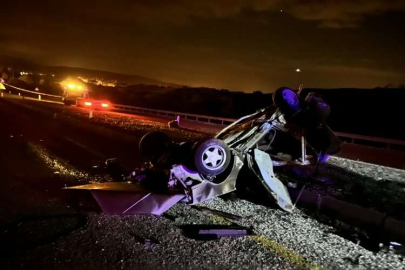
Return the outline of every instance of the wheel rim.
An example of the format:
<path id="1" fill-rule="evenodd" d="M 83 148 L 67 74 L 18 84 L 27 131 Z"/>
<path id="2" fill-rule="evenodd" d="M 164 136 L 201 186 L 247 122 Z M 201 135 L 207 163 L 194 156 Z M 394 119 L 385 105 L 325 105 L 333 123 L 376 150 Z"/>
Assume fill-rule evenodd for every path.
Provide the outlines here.
<path id="1" fill-rule="evenodd" d="M 207 169 L 213 171 L 211 170 L 216 170 L 222 167 L 224 164 L 226 160 L 226 153 L 223 147 L 219 146 L 211 146 L 213 147 L 208 147 L 202 154 L 202 165 Z"/>

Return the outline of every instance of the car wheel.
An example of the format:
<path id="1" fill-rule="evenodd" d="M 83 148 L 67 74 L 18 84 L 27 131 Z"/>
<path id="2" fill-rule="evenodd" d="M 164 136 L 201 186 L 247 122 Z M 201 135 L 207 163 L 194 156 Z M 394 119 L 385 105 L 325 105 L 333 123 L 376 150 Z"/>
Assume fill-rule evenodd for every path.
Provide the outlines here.
<path id="1" fill-rule="evenodd" d="M 273 102 L 277 108 L 278 107 L 285 114 L 292 114 L 298 111 L 301 107 L 300 101 L 299 97 L 295 91 L 289 88 L 283 87 L 280 88 L 276 90 L 276 91 L 273 95 Z"/>
<path id="2" fill-rule="evenodd" d="M 142 137 L 139 143 L 139 148 L 140 152 L 144 157 L 152 162 L 152 163 L 157 164 L 164 163 L 169 155 L 170 149 L 172 147 L 173 143 L 172 139 L 166 134 L 162 132 L 150 132 Z"/>
<path id="3" fill-rule="evenodd" d="M 197 171 L 204 175 L 211 176 L 215 176 L 220 174 L 226 170 L 229 165 L 232 158 L 230 149 L 224 141 L 218 139 L 212 138 L 203 141 L 196 145 L 194 155 L 194 166 L 196 167 Z"/>

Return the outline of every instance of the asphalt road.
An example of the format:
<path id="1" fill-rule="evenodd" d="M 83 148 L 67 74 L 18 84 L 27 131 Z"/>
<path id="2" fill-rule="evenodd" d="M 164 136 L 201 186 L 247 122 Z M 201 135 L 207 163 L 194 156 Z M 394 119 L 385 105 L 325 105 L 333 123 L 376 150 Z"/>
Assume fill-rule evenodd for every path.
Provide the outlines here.
<path id="1" fill-rule="evenodd" d="M 2 254 L 1 265 L 7 269 L 34 268 L 65 269 L 70 268 L 105 269 L 118 268 L 125 269 L 148 268 L 253 269 L 311 269 L 316 268 L 345 269 L 395 268 L 404 269 L 403 256 L 384 251 L 372 252 L 363 247 L 360 242 L 360 232 L 297 209 L 290 215 L 276 208 L 258 205 L 239 199 L 228 201 L 217 199 L 203 204 L 203 206 L 231 213 L 242 217 L 239 225 L 252 228 L 256 235 L 237 238 L 226 238 L 210 241 L 193 240 L 184 235 L 180 226 L 194 224 L 216 224 L 229 225 L 230 221 L 215 215 L 205 213 L 185 205 L 176 205 L 162 217 L 148 216 L 109 216 L 100 213 L 98 208 L 87 192 L 72 192 L 61 188 L 96 181 L 111 181 L 101 167 L 106 158 L 117 157 L 128 169 L 142 164 L 136 147 L 142 135 L 151 130 L 163 130 L 171 134 L 175 140 L 199 138 L 207 135 L 195 132 L 167 129 L 166 123 L 140 117 L 125 118 L 121 115 L 97 114 L 91 121 L 85 119 L 88 111 L 65 108 L 31 101 L 0 99 L 0 206 L 2 213 L 0 220 L 0 245 Z M 388 181 L 395 182 L 405 180 L 403 171 L 396 171 L 397 177 Z M 367 165 L 349 164 L 358 171 L 368 169 Z M 382 176 L 392 177 L 393 171 L 387 169 L 380 172 Z"/>
<path id="2" fill-rule="evenodd" d="M 118 157 L 127 167 L 141 164 L 136 146 L 143 132 L 127 134 L 112 131 L 108 134 L 94 126 L 60 119 L 61 116 L 53 117 L 54 111 L 32 110 L 32 107 L 40 104 L 24 101 L 8 101 L 0 100 L 0 122 L 1 130 L 0 145 L 2 150 L 0 166 L 1 184 L 1 191 L 0 207 L 4 210 L 1 217 L 2 238 L 1 245 L 3 256 L 3 264 L 8 268 L 24 268 L 36 265 L 32 268 L 89 268 L 110 268 L 142 266 L 157 268 L 163 263 L 174 266 L 176 261 L 170 258 L 189 252 L 191 261 L 182 263 L 210 266 L 223 264 L 224 256 L 216 258 L 217 251 L 223 243 L 209 244 L 202 253 L 210 254 L 211 260 L 198 262 L 198 256 L 192 246 L 187 247 L 185 243 L 176 243 L 173 239 L 179 238 L 183 241 L 196 242 L 185 238 L 170 219 L 151 216 L 121 217 L 98 214 L 99 210 L 88 193 L 62 190 L 63 187 L 93 181 L 109 181 L 108 176 L 96 167 L 101 166 L 104 160 L 111 157 Z M 285 268 L 297 268 L 294 264 L 273 254 L 257 244 L 255 250 L 270 254 L 265 260 L 273 265 L 281 265 Z M 244 243 L 237 240 L 226 241 L 231 246 L 225 253 L 238 260 L 238 255 L 243 256 Z M 150 242 L 146 240 L 157 238 L 156 233 L 169 237 L 166 251 L 161 243 Z M 162 249 L 158 252 L 152 252 L 155 247 Z M 19 106 L 18 102 L 26 102 L 25 106 Z"/>

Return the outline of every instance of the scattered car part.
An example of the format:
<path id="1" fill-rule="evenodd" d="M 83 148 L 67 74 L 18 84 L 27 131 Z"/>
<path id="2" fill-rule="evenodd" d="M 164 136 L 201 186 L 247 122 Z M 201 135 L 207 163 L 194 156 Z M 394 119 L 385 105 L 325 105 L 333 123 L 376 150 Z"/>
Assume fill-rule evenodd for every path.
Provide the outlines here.
<path id="1" fill-rule="evenodd" d="M 200 240 L 213 240 L 224 237 L 241 237 L 246 236 L 254 234 L 251 229 L 236 225 L 230 225 L 232 226 L 224 225 L 184 225 L 180 227 L 183 231 L 184 235 L 190 238 Z"/>
<path id="2" fill-rule="evenodd" d="M 298 186 L 299 185 L 295 182 L 288 182 L 288 187 L 291 188 L 296 189 Z"/>
<path id="3" fill-rule="evenodd" d="M 171 128 L 179 128 L 179 124 L 178 121 L 174 120 L 172 120 L 168 122 L 168 127 Z"/>
<path id="4" fill-rule="evenodd" d="M 90 190 L 93 196 L 104 213 L 125 215 L 132 214 L 151 214 L 160 215 L 185 197 L 184 193 L 177 192 L 158 194 L 160 193 L 150 192 L 139 185 L 135 185 L 131 183 L 126 183 L 110 182 L 108 183 L 98 183 L 64 188 L 66 189 L 83 190 Z"/>

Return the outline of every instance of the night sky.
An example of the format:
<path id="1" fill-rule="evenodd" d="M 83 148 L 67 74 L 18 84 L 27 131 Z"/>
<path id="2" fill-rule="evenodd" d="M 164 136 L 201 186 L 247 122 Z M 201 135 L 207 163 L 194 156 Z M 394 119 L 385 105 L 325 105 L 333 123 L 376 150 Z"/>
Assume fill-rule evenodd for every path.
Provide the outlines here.
<path id="1" fill-rule="evenodd" d="M 316 0 L 312 1 L 262 0 L 214 0 L 192 1 L 182 0 L 160 1 L 156 0 L 140 1 L 75 0 L 71 1 L 15 0 L 2 0 L 0 7 L 0 54 L 23 58 L 42 64 L 80 67 L 140 75 L 168 82 L 194 86 L 204 86 L 250 92 L 254 91 L 271 92 L 282 85 L 296 87 L 302 83 L 307 87 L 335 88 L 340 87 L 357 87 L 366 88 L 383 87 L 390 83 L 396 85 L 405 84 L 405 1 L 367 0 Z"/>

